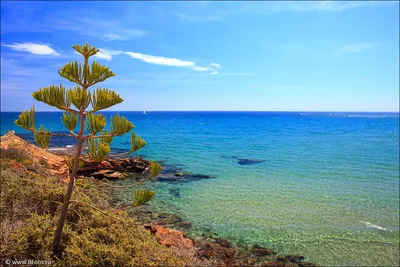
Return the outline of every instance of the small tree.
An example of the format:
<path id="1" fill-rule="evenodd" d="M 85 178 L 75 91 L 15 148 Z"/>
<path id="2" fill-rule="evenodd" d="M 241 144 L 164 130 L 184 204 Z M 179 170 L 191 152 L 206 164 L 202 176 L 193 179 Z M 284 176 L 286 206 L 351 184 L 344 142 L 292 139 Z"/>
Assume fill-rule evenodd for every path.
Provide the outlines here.
<path id="1" fill-rule="evenodd" d="M 53 252 L 59 255 L 61 251 L 60 241 L 68 210 L 74 185 L 78 170 L 84 165 L 81 157 L 83 145 L 87 146 L 87 153 L 94 161 L 101 161 L 110 151 L 110 144 L 115 136 L 121 136 L 131 131 L 135 126 L 124 117 L 118 114 L 111 116 L 109 129 L 104 129 L 106 125 L 106 117 L 98 112 L 120 103 L 124 100 L 115 92 L 105 88 L 97 88 L 90 92 L 89 88 L 115 75 L 109 68 L 94 61 L 89 66 L 89 58 L 99 52 L 98 48 L 92 47 L 87 42 L 84 46 L 80 45 L 71 46 L 84 58 L 83 64 L 77 61 L 68 63 L 58 71 L 60 76 L 76 84 L 73 88 L 67 89 L 61 84 L 57 86 L 53 85 L 40 89 L 32 94 L 35 100 L 40 101 L 64 111 L 61 120 L 69 134 L 52 133 L 41 125 L 37 130 L 35 126 L 35 111 L 33 106 L 31 110 L 21 113 L 15 123 L 19 126 L 34 133 L 34 139 L 38 145 L 47 149 L 51 141 L 51 136 L 72 136 L 77 140 L 75 153 L 74 157 L 66 158 L 66 162 L 70 169 L 69 181 L 53 241 Z M 153 196 L 154 192 L 140 189 L 134 193 L 133 207 L 147 203 Z M 130 154 L 144 147 L 147 143 L 132 131 L 130 150 L 124 154 Z M 161 172 L 161 167 L 157 162 L 149 161 L 150 169 L 150 175 L 139 183 L 140 184 L 157 175 Z M 136 185 L 115 187 L 119 188 L 128 188 Z M 78 133 L 73 132 L 79 123 Z M 76 108 L 72 108 L 71 104 Z"/>

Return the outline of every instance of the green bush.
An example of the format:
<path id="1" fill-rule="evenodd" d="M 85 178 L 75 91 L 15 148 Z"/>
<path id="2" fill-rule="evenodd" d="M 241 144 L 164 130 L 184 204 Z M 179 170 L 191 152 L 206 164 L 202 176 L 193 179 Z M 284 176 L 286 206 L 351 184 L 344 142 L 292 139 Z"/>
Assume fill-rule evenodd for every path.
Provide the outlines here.
<path id="1" fill-rule="evenodd" d="M 89 190 L 76 186 L 72 196 L 72 200 L 90 204 L 110 214 L 111 218 L 88 206 L 75 202 L 71 202 L 62 242 L 63 252 L 61 258 L 52 259 L 52 242 L 66 185 L 53 178 L 30 172 L 21 173 L 2 163 L 1 170 L 0 214 L 1 220 L 0 253 L 0 259 L 13 259 L 52 260 L 52 266 L 181 266 L 185 265 L 182 259 L 176 256 L 172 250 L 161 245 L 142 227 L 136 226 L 126 213 L 117 212 L 108 204 L 107 197 L 93 185 Z"/>

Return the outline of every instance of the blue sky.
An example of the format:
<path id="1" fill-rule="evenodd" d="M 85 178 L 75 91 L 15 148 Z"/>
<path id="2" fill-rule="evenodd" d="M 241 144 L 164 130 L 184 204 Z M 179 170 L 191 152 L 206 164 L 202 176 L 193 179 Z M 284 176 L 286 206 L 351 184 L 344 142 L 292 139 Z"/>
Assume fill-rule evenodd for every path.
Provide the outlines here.
<path id="1" fill-rule="evenodd" d="M 190 2 L 23 2 L 1 1 L 1 111 L 17 111 L 28 109 L 34 104 L 37 110 L 54 110 L 32 99 L 31 92 L 52 84 L 72 85 L 57 75 L 57 70 L 69 61 L 81 60 L 80 56 L 75 54 L 70 46 L 87 42 L 101 49 L 99 56 L 93 59 L 109 67 L 117 75 L 101 85 L 119 92 L 125 101 L 110 110 L 226 110 L 289 111 L 399 111 L 399 2 L 330 1 L 316 2 L 218 2 L 212 1 Z"/>

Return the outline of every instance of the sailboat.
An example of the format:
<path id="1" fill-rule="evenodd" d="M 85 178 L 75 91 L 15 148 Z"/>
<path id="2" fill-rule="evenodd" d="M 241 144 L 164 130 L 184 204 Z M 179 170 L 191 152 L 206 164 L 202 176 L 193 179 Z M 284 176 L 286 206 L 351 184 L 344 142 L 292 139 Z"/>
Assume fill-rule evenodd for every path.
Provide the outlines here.
<path id="1" fill-rule="evenodd" d="M 143 114 L 147 114 L 146 111 L 143 111 L 142 115 Z"/>

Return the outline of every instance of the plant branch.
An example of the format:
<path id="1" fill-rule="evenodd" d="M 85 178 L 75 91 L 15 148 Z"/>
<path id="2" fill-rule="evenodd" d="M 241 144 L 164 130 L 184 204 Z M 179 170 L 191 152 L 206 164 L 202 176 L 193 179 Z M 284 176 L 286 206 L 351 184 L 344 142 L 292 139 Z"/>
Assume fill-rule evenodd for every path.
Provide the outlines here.
<path id="1" fill-rule="evenodd" d="M 122 189 L 130 188 L 140 185 L 144 183 L 154 177 L 150 176 L 141 181 L 134 184 L 129 185 L 125 186 L 120 186 L 110 185 L 110 184 L 99 181 L 98 182 L 98 183 L 106 185 L 113 188 Z"/>
<path id="2" fill-rule="evenodd" d="M 30 128 L 23 128 L 34 133 L 42 135 L 60 136 L 73 136 L 77 135 L 71 131 L 71 133 L 70 134 L 56 133 L 45 133 L 38 131 L 35 130 Z"/>
<path id="3" fill-rule="evenodd" d="M 121 220 L 112 216 L 105 212 L 90 204 L 83 202 L 74 200 L 70 200 L 70 202 L 76 203 L 88 206 L 97 211 L 113 219 L 123 223 L 126 223 L 126 221 Z"/>

